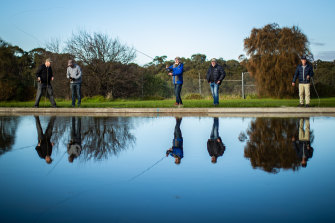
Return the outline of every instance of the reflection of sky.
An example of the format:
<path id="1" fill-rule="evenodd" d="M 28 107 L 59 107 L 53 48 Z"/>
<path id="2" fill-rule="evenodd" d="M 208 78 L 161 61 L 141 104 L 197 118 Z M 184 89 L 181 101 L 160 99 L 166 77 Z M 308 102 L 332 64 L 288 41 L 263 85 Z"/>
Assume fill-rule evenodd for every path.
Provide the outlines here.
<path id="1" fill-rule="evenodd" d="M 217 164 L 212 164 L 207 151 L 207 145 L 214 118 L 206 117 L 186 117 L 182 119 L 181 128 L 184 141 L 184 156 L 180 165 L 176 165 L 171 157 L 164 158 L 166 150 L 172 146 L 173 133 L 175 125 L 175 117 L 143 118 L 123 119 L 132 122 L 133 129 L 129 132 L 136 137 L 136 144 L 127 150 L 123 150 L 115 156 L 99 161 L 93 160 L 85 161 L 80 158 L 70 165 L 68 161 L 65 146 L 70 136 L 71 119 L 67 118 L 57 117 L 56 121 L 65 121 L 68 129 L 62 138 L 57 151 L 52 153 L 53 163 L 49 165 L 39 158 L 35 150 L 37 139 L 34 117 L 21 117 L 12 151 L 0 156 L 0 172 L 2 180 L 0 187 L 0 216 L 13 217 L 18 220 L 37 219 L 38 223 L 47 216 L 50 221 L 59 222 L 59 219 L 68 219 L 68 221 L 93 220 L 136 221 L 157 222 L 186 221 L 198 222 L 209 221 L 213 222 L 254 220 L 261 221 L 302 221 L 325 220 L 329 222 L 335 219 L 333 211 L 335 193 L 333 189 L 335 185 L 333 164 L 335 155 L 333 140 L 335 119 L 323 117 L 311 118 L 310 125 L 315 137 L 313 144 L 314 153 L 306 168 L 301 168 L 297 171 L 282 170 L 277 174 L 271 174 L 261 170 L 252 168 L 248 159 L 244 158 L 244 143 L 238 142 L 238 135 L 247 129 L 252 118 L 219 118 L 219 133 L 226 148 L 224 155 L 218 158 Z M 48 123 L 49 117 L 41 117 L 41 124 L 44 131 Z M 160 160 L 157 164 L 130 182 L 130 180 Z M 15 151 L 15 149 L 28 145 L 35 145 L 30 148 Z"/>

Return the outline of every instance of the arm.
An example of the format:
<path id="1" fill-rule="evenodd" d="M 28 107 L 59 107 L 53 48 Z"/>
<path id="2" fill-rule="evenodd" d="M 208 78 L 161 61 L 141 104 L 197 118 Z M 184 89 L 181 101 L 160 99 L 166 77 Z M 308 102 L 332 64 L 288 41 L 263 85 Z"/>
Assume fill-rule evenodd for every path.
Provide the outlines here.
<path id="1" fill-rule="evenodd" d="M 206 76 L 206 78 L 209 83 L 210 80 L 210 68 L 209 66 Z"/>
<path id="2" fill-rule="evenodd" d="M 180 65 L 174 68 L 173 67 L 173 71 L 172 75 L 175 76 L 179 76 L 183 74 L 183 64 L 181 63 Z"/>
<path id="3" fill-rule="evenodd" d="M 80 78 L 82 75 L 81 69 L 78 65 L 77 68 L 77 74 L 76 79 Z"/>
<path id="4" fill-rule="evenodd" d="M 36 78 L 40 78 L 41 76 L 42 66 L 39 66 L 38 70 L 36 72 Z"/>
<path id="5" fill-rule="evenodd" d="M 220 71 L 220 75 L 219 80 L 220 82 L 225 78 L 226 74 L 222 66 L 220 66 L 219 73 Z"/>
<path id="6" fill-rule="evenodd" d="M 67 69 L 66 77 L 69 79 L 70 77 L 69 66 Z"/>
<path id="7" fill-rule="evenodd" d="M 297 77 L 299 73 L 299 65 L 296 69 L 292 82 L 293 83 L 295 83 Z"/>

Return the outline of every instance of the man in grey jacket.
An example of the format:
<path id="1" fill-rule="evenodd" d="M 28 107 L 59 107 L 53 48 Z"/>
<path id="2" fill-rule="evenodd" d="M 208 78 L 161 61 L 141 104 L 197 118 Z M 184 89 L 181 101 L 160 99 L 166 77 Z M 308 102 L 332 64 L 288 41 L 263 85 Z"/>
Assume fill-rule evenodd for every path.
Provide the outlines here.
<path id="1" fill-rule="evenodd" d="M 67 78 L 70 79 L 70 86 L 72 94 L 72 107 L 75 107 L 76 96 L 77 96 L 78 102 L 77 101 L 77 106 L 80 107 L 81 101 L 81 89 L 82 77 L 82 73 L 80 68 L 79 65 L 75 64 L 74 60 L 70 60 L 68 61 L 67 74 Z"/>

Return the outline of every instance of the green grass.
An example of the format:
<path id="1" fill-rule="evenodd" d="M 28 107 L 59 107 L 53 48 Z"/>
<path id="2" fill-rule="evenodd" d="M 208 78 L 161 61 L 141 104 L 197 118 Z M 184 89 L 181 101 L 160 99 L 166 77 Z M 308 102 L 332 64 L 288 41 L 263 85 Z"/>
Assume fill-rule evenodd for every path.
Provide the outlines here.
<path id="1" fill-rule="evenodd" d="M 167 108 L 174 107 L 174 99 L 158 100 L 151 100 L 129 99 L 121 99 L 110 101 L 101 97 L 95 97 L 91 98 L 83 98 L 81 107 L 86 108 L 109 108 L 107 107 L 116 108 Z M 220 103 L 219 107 L 295 107 L 299 103 L 298 99 L 229 99 L 220 99 Z M 183 99 L 183 103 L 185 108 L 194 108 L 213 107 L 212 103 L 213 103 L 212 99 L 190 100 Z M 331 98 L 320 98 L 320 105 L 318 99 L 311 99 L 311 105 L 317 107 L 317 106 L 324 107 L 335 107 L 335 97 Z M 9 101 L 7 102 L 0 102 L 0 107 L 33 107 L 34 101 L 23 102 L 13 101 Z M 60 107 L 71 107 L 71 100 L 56 100 L 57 106 Z M 42 99 L 40 102 L 40 107 L 51 107 L 49 100 Z"/>

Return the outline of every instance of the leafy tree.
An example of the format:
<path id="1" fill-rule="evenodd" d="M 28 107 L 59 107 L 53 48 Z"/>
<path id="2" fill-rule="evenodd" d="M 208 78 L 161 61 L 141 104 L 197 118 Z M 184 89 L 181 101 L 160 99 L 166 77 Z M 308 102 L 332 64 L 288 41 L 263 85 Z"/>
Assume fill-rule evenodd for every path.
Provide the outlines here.
<path id="1" fill-rule="evenodd" d="M 258 94 L 261 96 L 269 96 L 278 98 L 289 97 L 294 94 L 294 88 L 292 88 L 290 84 L 296 67 L 299 63 L 299 57 L 303 54 L 307 55 L 311 58 L 313 57 L 308 47 L 309 43 L 306 36 L 302 33 L 298 27 L 294 26 L 290 28 L 286 27 L 281 28 L 276 24 L 269 24 L 260 29 L 254 28 L 251 32 L 250 36 L 244 40 L 244 47 L 249 57 L 248 61 L 246 64 L 248 71 L 252 73 L 256 81 Z"/>

